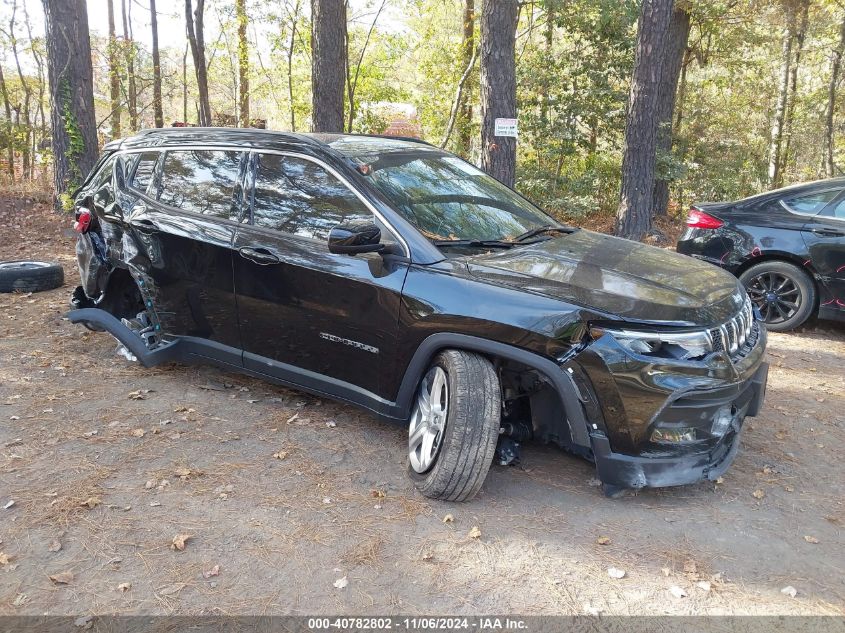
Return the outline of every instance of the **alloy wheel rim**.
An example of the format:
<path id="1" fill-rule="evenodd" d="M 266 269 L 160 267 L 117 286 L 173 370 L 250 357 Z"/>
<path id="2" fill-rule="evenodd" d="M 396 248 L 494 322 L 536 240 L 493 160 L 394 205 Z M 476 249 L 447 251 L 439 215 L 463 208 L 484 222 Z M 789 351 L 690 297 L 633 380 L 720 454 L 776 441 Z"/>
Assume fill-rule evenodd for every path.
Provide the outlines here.
<path id="1" fill-rule="evenodd" d="M 748 292 L 752 300 L 760 310 L 765 322 L 771 324 L 785 322 L 797 313 L 801 306 L 802 296 L 800 289 L 792 278 L 784 274 L 773 272 L 766 272 L 756 276 L 751 281 L 748 287 Z"/>
<path id="2" fill-rule="evenodd" d="M 447 374 L 443 368 L 435 366 L 427 372 L 420 385 L 409 428 L 409 457 L 412 469 L 418 473 L 424 473 L 433 465 L 442 446 L 445 428 L 447 420 L 449 399 Z"/>

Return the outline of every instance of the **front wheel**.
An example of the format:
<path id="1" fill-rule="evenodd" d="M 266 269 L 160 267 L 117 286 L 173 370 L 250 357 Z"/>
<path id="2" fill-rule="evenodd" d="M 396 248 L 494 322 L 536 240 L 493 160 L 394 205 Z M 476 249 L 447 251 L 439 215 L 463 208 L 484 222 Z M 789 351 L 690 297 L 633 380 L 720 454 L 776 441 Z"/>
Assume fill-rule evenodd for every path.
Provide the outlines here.
<path id="1" fill-rule="evenodd" d="M 758 307 L 769 330 L 779 332 L 790 330 L 799 326 L 809 318 L 815 308 L 816 292 L 814 282 L 804 270 L 790 263 L 781 261 L 766 261 L 752 266 L 740 275 L 740 280 L 748 292 L 751 299 Z"/>
<path id="2" fill-rule="evenodd" d="M 481 487 L 493 460 L 500 428 L 501 406 L 501 388 L 495 369 L 489 360 L 477 354 L 449 349 L 437 355 L 421 381 L 412 413 L 409 430 L 409 475 L 421 493 L 432 498 L 453 501 L 463 501 L 471 499 Z"/>

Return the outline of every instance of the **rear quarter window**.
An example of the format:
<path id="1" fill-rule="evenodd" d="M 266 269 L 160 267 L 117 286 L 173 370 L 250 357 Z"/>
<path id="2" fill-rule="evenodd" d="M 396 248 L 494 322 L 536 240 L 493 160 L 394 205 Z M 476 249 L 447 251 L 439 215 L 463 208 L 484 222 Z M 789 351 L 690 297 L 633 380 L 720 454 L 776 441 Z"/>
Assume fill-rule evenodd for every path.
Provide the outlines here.
<path id="1" fill-rule="evenodd" d="M 154 175 L 155 167 L 161 152 L 147 152 L 141 153 L 137 161 L 129 183 L 131 188 L 141 192 L 147 192 Z"/>

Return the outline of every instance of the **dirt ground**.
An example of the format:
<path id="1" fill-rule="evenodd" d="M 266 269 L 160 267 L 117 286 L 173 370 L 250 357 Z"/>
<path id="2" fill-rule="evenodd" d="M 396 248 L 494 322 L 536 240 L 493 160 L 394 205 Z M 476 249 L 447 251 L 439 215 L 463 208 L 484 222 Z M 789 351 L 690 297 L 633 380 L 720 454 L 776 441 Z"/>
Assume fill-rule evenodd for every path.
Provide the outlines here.
<path id="1" fill-rule="evenodd" d="M 600 495 L 589 463 L 546 446 L 525 446 L 522 467 L 493 467 L 480 496 L 465 505 L 434 502 L 417 494 L 406 476 L 406 429 L 380 422 L 356 409 L 211 368 L 175 366 L 145 369 L 116 356 L 114 339 L 67 323 L 68 297 L 77 280 L 69 223 L 36 204 L 0 197 L 0 259 L 45 258 L 65 265 L 66 287 L 45 293 L 0 295 L 0 614 L 461 614 L 484 613 L 549 614 L 845 614 L 845 477 L 842 465 L 845 429 L 845 326 L 822 322 L 790 335 L 770 335 L 770 388 L 763 413 L 748 423 L 741 452 L 722 482 L 643 492 L 613 501 Z M 626 572 L 623 578 L 610 578 L 610 567 Z"/>

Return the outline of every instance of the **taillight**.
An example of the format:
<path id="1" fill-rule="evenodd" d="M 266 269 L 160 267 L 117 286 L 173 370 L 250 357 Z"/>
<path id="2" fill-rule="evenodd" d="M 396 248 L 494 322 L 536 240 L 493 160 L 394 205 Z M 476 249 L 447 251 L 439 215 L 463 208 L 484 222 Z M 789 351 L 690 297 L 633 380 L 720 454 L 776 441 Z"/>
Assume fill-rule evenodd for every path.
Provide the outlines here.
<path id="1" fill-rule="evenodd" d="M 76 219 L 73 226 L 75 231 L 82 234 L 87 233 L 90 228 L 92 220 L 92 214 L 87 208 L 81 208 L 76 213 Z"/>
<path id="2" fill-rule="evenodd" d="M 687 225 L 692 228 L 711 229 L 717 229 L 723 226 L 724 223 L 720 220 L 700 210 L 694 208 L 689 211 L 687 219 Z"/>

